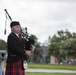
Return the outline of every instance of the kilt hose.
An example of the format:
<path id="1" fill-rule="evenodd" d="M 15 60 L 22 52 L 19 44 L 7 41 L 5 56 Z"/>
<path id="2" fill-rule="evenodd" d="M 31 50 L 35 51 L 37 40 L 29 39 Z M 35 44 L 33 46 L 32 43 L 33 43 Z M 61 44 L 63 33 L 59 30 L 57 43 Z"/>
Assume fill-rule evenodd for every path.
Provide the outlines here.
<path id="1" fill-rule="evenodd" d="M 25 75 L 25 71 L 22 66 L 23 66 L 23 64 L 21 60 L 18 62 L 8 63 L 6 64 L 6 68 L 5 75 Z"/>

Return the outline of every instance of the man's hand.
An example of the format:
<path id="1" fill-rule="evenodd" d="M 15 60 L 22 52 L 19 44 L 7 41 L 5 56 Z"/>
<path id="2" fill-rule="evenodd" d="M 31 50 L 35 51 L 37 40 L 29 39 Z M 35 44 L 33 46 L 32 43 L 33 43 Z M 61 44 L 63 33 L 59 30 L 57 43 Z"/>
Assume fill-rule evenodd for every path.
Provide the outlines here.
<path id="1" fill-rule="evenodd" d="M 26 53 L 29 57 L 31 55 L 31 51 L 27 50 L 26 49 Z"/>

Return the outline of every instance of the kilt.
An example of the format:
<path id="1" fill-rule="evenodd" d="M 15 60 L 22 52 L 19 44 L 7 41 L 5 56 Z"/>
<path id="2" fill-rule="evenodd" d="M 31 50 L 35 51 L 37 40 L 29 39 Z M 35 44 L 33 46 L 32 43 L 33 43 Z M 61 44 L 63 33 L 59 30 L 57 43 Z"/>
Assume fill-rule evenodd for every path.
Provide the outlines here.
<path id="1" fill-rule="evenodd" d="M 5 75 L 25 75 L 25 71 L 22 66 L 23 66 L 23 64 L 21 60 L 19 62 L 15 62 L 9 63 L 6 64 L 6 68 Z"/>

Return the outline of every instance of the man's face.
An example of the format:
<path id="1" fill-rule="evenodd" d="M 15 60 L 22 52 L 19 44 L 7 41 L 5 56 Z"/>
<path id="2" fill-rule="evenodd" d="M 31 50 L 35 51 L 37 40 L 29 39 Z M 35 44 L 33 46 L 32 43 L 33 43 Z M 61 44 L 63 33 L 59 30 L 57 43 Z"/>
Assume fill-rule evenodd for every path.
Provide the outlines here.
<path id="1" fill-rule="evenodd" d="M 17 26 L 13 26 L 11 29 L 13 33 L 14 32 L 18 34 L 20 33 L 21 29 L 20 25 L 15 25 Z"/>

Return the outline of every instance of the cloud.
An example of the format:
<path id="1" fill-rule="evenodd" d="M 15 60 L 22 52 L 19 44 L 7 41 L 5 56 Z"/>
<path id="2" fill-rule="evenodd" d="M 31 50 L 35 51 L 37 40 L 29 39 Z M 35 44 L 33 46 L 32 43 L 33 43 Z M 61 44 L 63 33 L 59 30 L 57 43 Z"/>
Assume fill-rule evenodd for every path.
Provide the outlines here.
<path id="1" fill-rule="evenodd" d="M 33 34 L 37 36 L 38 40 L 39 41 L 43 43 L 44 41 L 48 39 L 49 35 L 50 36 L 52 37 L 55 33 L 56 34 L 57 31 L 62 29 L 63 30 L 67 29 L 71 31 L 72 32 L 76 32 L 76 28 L 75 30 L 76 26 L 76 0 L 8 0 L 8 3 L 7 0 L 2 0 L 0 4 L 0 18 L 1 16 L 0 26 L 1 29 L 0 36 L 1 34 L 0 38 L 5 39 L 5 35 L 3 34 L 5 26 L 5 16 L 4 9 L 8 9 L 7 10 L 12 18 L 13 20 L 17 20 L 20 21 L 22 27 L 26 27 L 28 28 L 28 32 Z M 11 22 L 7 22 L 7 32 L 6 39 L 8 35 L 10 33 L 10 29 L 9 24 Z"/>

